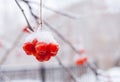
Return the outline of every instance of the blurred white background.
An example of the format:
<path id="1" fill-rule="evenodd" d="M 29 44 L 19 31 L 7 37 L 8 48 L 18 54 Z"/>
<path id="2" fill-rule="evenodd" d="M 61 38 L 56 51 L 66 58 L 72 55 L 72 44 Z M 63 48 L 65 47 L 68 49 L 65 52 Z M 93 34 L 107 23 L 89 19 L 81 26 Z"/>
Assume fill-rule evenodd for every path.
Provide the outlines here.
<path id="1" fill-rule="evenodd" d="M 58 11 L 68 13 L 76 17 L 78 17 L 78 19 L 71 19 L 64 16 L 62 16 L 44 8 L 43 9 L 43 19 L 47 20 L 50 24 L 54 26 L 60 33 L 74 45 L 79 48 L 79 45 L 83 45 L 86 51 L 86 55 L 90 58 L 89 59 L 92 63 L 96 63 L 99 68 L 104 69 L 108 69 L 114 66 L 119 59 L 120 57 L 120 22 L 119 24 L 120 18 L 120 1 L 118 0 L 43 0 L 44 4 L 48 7 L 52 9 L 54 9 Z M 17 6 L 14 0 L 0 0 L 0 42 L 2 45 L 0 48 L 0 59 L 1 61 L 5 54 L 11 47 L 13 45 L 16 38 L 22 31 L 23 27 L 26 26 L 26 22 L 20 10 Z M 2 67 L 12 67 L 16 67 L 20 69 L 25 67 L 39 67 L 39 63 L 34 59 L 36 58 L 26 56 L 22 49 L 22 45 L 27 34 L 22 33 L 24 34 L 21 39 L 16 42 L 18 43 L 16 47 L 16 48 L 12 50 Z M 54 33 L 55 37 L 61 45 L 61 49 L 58 55 L 60 55 L 59 56 L 66 66 L 70 66 L 75 64 L 74 63 L 73 58 L 75 54 L 68 46 Z M 35 21 L 30 14 L 27 7 L 24 3 L 20 1 L 20 3 L 25 11 L 26 14 L 32 26 L 36 26 Z M 53 58 L 49 61 L 43 64 L 47 67 L 54 67 L 59 66 L 55 59 Z M 33 5 L 32 5 L 36 14 L 39 14 L 39 6 Z M 44 30 L 45 29 L 49 30 L 45 26 Z M 33 1 L 37 2 L 37 0 Z"/>

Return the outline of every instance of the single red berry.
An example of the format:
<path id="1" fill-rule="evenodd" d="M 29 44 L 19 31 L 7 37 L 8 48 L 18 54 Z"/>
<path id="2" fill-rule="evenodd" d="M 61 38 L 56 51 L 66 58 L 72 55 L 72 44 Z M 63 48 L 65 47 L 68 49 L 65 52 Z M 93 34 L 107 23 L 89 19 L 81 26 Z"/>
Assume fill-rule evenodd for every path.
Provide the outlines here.
<path id="1" fill-rule="evenodd" d="M 46 61 L 50 60 L 51 56 L 52 55 L 47 54 L 45 57 L 45 61 Z"/>
<path id="2" fill-rule="evenodd" d="M 35 57 L 40 56 L 41 56 L 45 57 L 46 55 L 46 53 L 35 53 L 34 56 L 37 56 Z"/>
<path id="3" fill-rule="evenodd" d="M 51 56 L 48 54 L 44 54 L 40 53 L 42 54 L 35 54 L 36 59 L 41 62 L 50 60 Z"/>
<path id="4" fill-rule="evenodd" d="M 30 42 L 26 42 L 28 43 L 24 43 L 23 48 L 23 49 L 26 53 L 28 55 L 33 55 L 31 54 L 35 53 L 35 49 L 33 44 Z"/>
<path id="5" fill-rule="evenodd" d="M 47 44 L 44 42 L 40 42 L 36 44 L 35 49 L 38 54 L 46 54 L 47 50 Z"/>
<path id="6" fill-rule="evenodd" d="M 28 26 L 26 26 L 23 28 L 23 32 L 28 33 L 30 33 L 29 29 L 28 31 Z"/>
<path id="7" fill-rule="evenodd" d="M 37 55 L 35 56 L 38 61 L 43 62 L 45 58 L 45 56 L 43 55 Z"/>
<path id="8" fill-rule="evenodd" d="M 56 44 L 51 43 L 49 44 L 48 45 L 48 51 L 51 56 L 55 56 L 57 53 L 59 49 L 59 46 Z"/>
<path id="9" fill-rule="evenodd" d="M 32 42 L 32 43 L 35 47 L 36 45 L 38 42 L 39 41 L 35 38 Z"/>
<path id="10" fill-rule="evenodd" d="M 75 63 L 77 64 L 75 65 L 82 65 L 86 63 L 87 61 L 87 57 L 85 57 L 77 59 Z"/>

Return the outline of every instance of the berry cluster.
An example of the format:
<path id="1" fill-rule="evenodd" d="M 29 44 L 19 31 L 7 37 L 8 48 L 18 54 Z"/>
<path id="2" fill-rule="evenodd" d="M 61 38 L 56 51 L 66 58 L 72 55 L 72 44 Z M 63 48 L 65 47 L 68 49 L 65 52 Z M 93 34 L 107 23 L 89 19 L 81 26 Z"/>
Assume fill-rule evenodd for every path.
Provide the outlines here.
<path id="1" fill-rule="evenodd" d="M 59 47 L 57 43 L 50 41 L 52 42 L 45 41 L 47 40 L 44 40 L 48 38 L 44 38 L 49 35 L 44 35 L 44 37 L 43 35 L 41 39 L 41 36 L 39 39 L 38 37 L 33 39 L 32 37 L 33 40 L 31 42 L 31 40 L 24 43 L 23 48 L 23 49 L 27 55 L 31 55 L 35 56 L 37 60 L 41 62 L 46 61 L 48 61 L 51 57 L 56 56 L 57 53 L 59 49 Z M 42 35 L 43 34 L 47 34 L 43 32 L 44 33 L 37 33 Z M 39 40 L 40 39 L 42 40 Z"/>
<path id="2" fill-rule="evenodd" d="M 86 55 L 85 57 L 85 49 L 82 47 L 81 46 L 79 51 L 81 55 L 76 54 L 76 56 L 74 58 L 75 64 L 78 65 L 84 65 L 87 61 L 88 59 Z"/>
<path id="3" fill-rule="evenodd" d="M 87 61 L 87 57 L 85 56 L 80 58 L 79 58 L 75 61 L 76 65 L 84 65 Z"/>

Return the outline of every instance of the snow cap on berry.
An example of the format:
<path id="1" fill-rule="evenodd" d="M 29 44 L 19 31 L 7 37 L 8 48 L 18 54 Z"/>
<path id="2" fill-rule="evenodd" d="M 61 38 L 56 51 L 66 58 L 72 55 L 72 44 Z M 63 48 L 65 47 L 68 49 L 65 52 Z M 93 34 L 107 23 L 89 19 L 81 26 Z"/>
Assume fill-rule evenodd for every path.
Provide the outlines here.
<path id="1" fill-rule="evenodd" d="M 36 32 L 31 33 L 28 37 L 27 37 L 23 46 L 23 48 L 27 55 L 31 55 L 35 56 L 36 59 L 41 62 L 46 61 L 47 61 L 52 57 L 56 56 L 58 52 L 59 48 L 59 45 L 58 44 L 50 32 L 46 31 L 38 31 Z"/>
<path id="2" fill-rule="evenodd" d="M 39 31 L 31 33 L 31 35 L 26 38 L 25 42 L 30 42 L 34 40 L 35 38 L 39 41 L 41 42 L 52 43 L 58 44 L 54 38 L 51 32 L 45 31 Z"/>

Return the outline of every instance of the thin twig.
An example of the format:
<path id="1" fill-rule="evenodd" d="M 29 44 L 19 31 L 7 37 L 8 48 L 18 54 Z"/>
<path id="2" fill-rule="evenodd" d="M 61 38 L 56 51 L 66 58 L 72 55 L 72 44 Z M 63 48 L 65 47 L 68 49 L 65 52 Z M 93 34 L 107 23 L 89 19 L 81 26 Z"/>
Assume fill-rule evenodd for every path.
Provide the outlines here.
<path id="1" fill-rule="evenodd" d="M 72 15 L 72 14 L 59 11 L 56 10 L 46 6 L 47 5 L 43 5 L 44 8 L 53 12 L 55 12 L 55 13 L 60 15 L 63 16 L 67 17 L 71 19 L 80 19 L 80 17 Z"/>
<path id="2" fill-rule="evenodd" d="M 40 21 L 41 31 L 42 29 L 42 0 L 40 0 Z"/>
<path id="3" fill-rule="evenodd" d="M 26 0 L 20 0 L 22 1 L 27 5 L 29 10 L 31 14 L 35 20 L 37 25 L 39 25 L 39 21 L 38 23 L 39 17 L 32 12 L 33 9 L 32 8 L 30 5 L 31 2 Z"/>
<path id="4" fill-rule="evenodd" d="M 59 57 L 56 56 L 56 60 L 58 61 L 59 65 L 63 67 L 63 68 L 70 76 L 73 80 L 75 82 L 77 82 L 75 78 L 71 72 L 68 68 L 64 66 L 59 58 Z"/>
<path id="5" fill-rule="evenodd" d="M 54 9 L 47 6 L 43 4 L 43 8 L 44 8 L 53 12 L 62 16 L 69 17 L 67 18 L 74 19 L 80 19 L 81 17 L 73 15 L 73 14 L 60 11 Z M 23 1 L 26 3 L 29 3 L 39 5 L 39 3 L 32 1 L 24 0 L 20 0 Z"/>
<path id="6" fill-rule="evenodd" d="M 78 50 L 76 50 L 76 48 L 64 37 L 62 36 L 64 35 L 62 35 L 55 29 L 47 22 L 44 20 L 43 19 L 44 24 L 48 27 L 54 32 L 66 43 L 78 54 L 80 54 Z"/>
<path id="7" fill-rule="evenodd" d="M 21 10 L 24 17 L 28 25 L 28 28 L 32 31 L 34 31 L 31 26 L 24 12 L 24 11 L 20 5 L 17 0 L 15 0 L 16 3 L 20 10 Z"/>

